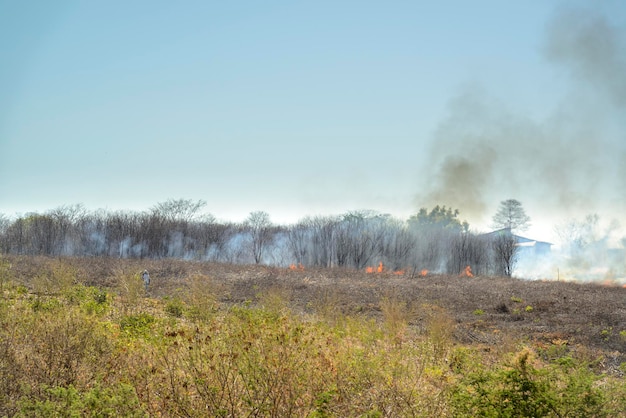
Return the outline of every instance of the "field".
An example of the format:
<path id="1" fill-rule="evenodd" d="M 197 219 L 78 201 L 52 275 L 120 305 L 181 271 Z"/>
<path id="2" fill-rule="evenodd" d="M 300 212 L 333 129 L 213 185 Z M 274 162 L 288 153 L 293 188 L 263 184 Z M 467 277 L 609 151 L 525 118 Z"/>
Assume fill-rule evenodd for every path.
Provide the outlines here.
<path id="1" fill-rule="evenodd" d="M 295 270 L 263 266 L 215 264 L 171 260 L 127 260 L 96 258 L 54 258 L 6 257 L 0 260 L 2 296 L 0 311 L 0 416 L 339 416 L 619 416 L 626 406 L 626 287 L 549 281 L 530 281 L 507 278 L 431 275 L 408 272 L 402 275 L 338 269 Z M 153 281 L 146 293 L 138 275 L 147 268 Z"/>

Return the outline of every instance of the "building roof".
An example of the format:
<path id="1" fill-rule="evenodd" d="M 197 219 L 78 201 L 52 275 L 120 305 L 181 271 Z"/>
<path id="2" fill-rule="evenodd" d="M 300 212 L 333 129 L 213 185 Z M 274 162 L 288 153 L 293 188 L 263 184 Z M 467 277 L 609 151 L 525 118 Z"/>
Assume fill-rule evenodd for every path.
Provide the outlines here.
<path id="1" fill-rule="evenodd" d="M 548 242 L 536 240 L 520 236 L 512 233 L 511 228 L 504 228 L 502 229 L 483 234 L 481 236 L 489 236 L 487 237 L 502 235 L 510 235 L 515 239 L 518 246 L 528 247 L 532 247 L 538 245 L 546 245 L 550 246 L 554 244 Z"/>

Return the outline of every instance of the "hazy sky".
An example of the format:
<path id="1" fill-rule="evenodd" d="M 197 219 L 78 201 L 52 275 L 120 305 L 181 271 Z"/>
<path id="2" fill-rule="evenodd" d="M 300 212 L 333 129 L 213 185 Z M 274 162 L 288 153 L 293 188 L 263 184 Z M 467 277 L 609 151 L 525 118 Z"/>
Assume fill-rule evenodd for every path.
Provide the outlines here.
<path id="1" fill-rule="evenodd" d="M 242 220 L 250 211 L 266 210 L 275 222 L 288 223 L 307 215 L 332 214 L 370 208 L 402 218 L 438 203 L 460 208 L 462 217 L 478 228 L 486 228 L 500 201 L 514 197 L 522 202 L 540 238 L 549 239 L 549 227 L 555 220 L 594 212 L 626 222 L 626 5 L 621 1 L 323 1 L 308 2 L 140 1 L 27 1 L 0 0 L 0 212 L 8 215 L 52 209 L 61 205 L 81 203 L 87 208 L 144 210 L 172 197 L 207 201 L 206 210 L 223 220 Z"/>

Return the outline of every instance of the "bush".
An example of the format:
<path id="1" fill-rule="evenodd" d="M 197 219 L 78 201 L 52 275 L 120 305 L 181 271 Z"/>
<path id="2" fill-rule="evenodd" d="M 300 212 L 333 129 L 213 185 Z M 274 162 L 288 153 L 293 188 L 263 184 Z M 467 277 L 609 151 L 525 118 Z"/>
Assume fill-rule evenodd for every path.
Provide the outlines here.
<path id="1" fill-rule="evenodd" d="M 165 307 L 165 312 L 170 316 L 178 318 L 182 317 L 183 315 L 184 306 L 182 301 L 178 298 L 167 301 Z"/>
<path id="2" fill-rule="evenodd" d="M 595 384 L 601 377 L 594 374 L 585 363 L 580 363 L 571 358 L 561 358 L 557 361 L 535 368 L 536 359 L 533 351 L 526 349 L 518 353 L 511 366 L 488 371 L 479 371 L 462 378 L 461 383 L 453 391 L 452 400 L 456 416 L 556 417 L 571 416 L 611 416 L 610 412 L 605 409 L 603 405 L 607 398 L 602 389 Z"/>
<path id="3" fill-rule="evenodd" d="M 140 314 L 125 315 L 120 321 L 120 330 L 126 334 L 132 337 L 144 337 L 148 336 L 152 326 L 155 322 L 155 318 L 151 315 L 147 313 L 138 313 Z"/>
<path id="4" fill-rule="evenodd" d="M 19 402 L 19 412 L 14 416 L 19 417 L 109 417 L 148 417 L 147 413 L 143 411 L 133 387 L 126 384 L 121 384 L 108 388 L 96 387 L 84 392 L 80 392 L 72 385 L 66 387 L 55 387 L 47 389 L 46 400 L 24 399 Z"/>

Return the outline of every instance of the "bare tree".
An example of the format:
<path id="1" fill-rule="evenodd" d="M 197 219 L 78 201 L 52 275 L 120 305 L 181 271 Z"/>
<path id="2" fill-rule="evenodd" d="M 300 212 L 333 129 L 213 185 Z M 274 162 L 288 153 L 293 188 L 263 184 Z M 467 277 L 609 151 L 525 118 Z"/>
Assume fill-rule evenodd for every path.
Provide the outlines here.
<path id="1" fill-rule="evenodd" d="M 411 266 L 411 256 L 416 244 L 414 234 L 412 234 L 405 222 L 395 219 L 390 218 L 385 221 L 381 228 L 381 239 L 379 244 L 380 248 L 378 252 L 382 255 L 382 257 L 387 263 L 391 264 L 391 268 L 396 269 L 402 269 Z"/>
<path id="2" fill-rule="evenodd" d="M 168 199 L 167 201 L 158 203 L 151 210 L 159 214 L 171 222 L 181 221 L 187 223 L 191 221 L 206 204 L 206 202 L 202 200 L 195 202 L 190 199 Z"/>
<path id="3" fill-rule="evenodd" d="M 509 229 L 512 231 L 518 230 L 523 231 L 529 228 L 531 218 L 527 215 L 520 201 L 513 199 L 509 199 L 501 202 L 498 210 L 493 217 L 493 225 L 495 229 Z"/>
<path id="4" fill-rule="evenodd" d="M 384 221 L 384 215 L 380 215 L 372 211 L 354 211 L 343 215 L 343 219 L 338 225 L 336 236 L 336 250 L 337 264 L 340 266 L 349 266 L 358 269 L 363 268 L 377 256 L 382 238 L 381 234 L 384 230 L 380 227 L 381 221 Z"/>
<path id="5" fill-rule="evenodd" d="M 468 265 L 474 274 L 482 274 L 487 272 L 489 250 L 486 240 L 470 232 L 458 232 L 453 235 L 448 235 L 448 240 L 447 271 L 450 274 L 457 274 L 464 271 Z"/>
<path id="6" fill-rule="evenodd" d="M 287 243 L 296 263 L 303 265 L 306 263 L 306 258 L 309 251 L 309 244 L 311 232 L 306 223 L 302 221 L 289 227 L 287 233 Z"/>
<path id="7" fill-rule="evenodd" d="M 256 211 L 250 213 L 244 224 L 250 235 L 251 240 L 250 242 L 252 255 L 256 264 L 258 264 L 262 261 L 264 252 L 267 246 L 272 243 L 274 236 L 273 226 L 270 220 L 269 214 L 263 211 Z"/>
<path id="8" fill-rule="evenodd" d="M 11 222 L 9 218 L 5 214 L 0 213 L 0 253 L 9 253 L 11 246 L 9 239 L 8 233 Z"/>
<path id="9" fill-rule="evenodd" d="M 491 244 L 493 252 L 493 263 L 496 275 L 511 277 L 518 258 L 519 247 L 517 245 L 517 241 L 508 229 L 505 231 L 497 234 L 491 238 Z"/>
<path id="10" fill-rule="evenodd" d="M 81 218 L 85 216 L 86 212 L 82 204 L 77 204 L 73 205 L 66 205 L 58 207 L 48 212 L 48 215 L 52 217 L 57 226 L 56 241 L 54 251 L 58 256 L 60 254 L 69 255 L 74 253 L 73 247 L 78 244 L 78 235 L 76 229 L 80 222 Z"/>
<path id="11" fill-rule="evenodd" d="M 313 218 L 305 218 L 304 222 L 309 226 L 312 235 L 311 239 L 310 264 L 314 266 L 327 267 L 333 266 L 336 261 L 336 238 L 339 221 L 337 217 L 328 216 L 330 217 L 317 216 Z"/>
<path id="12" fill-rule="evenodd" d="M 592 243 L 598 240 L 599 234 L 598 230 L 599 218 L 598 214 L 589 214 L 583 220 L 571 219 L 564 223 L 554 228 L 559 237 L 563 246 L 567 248 L 572 252 L 583 250 Z"/>

